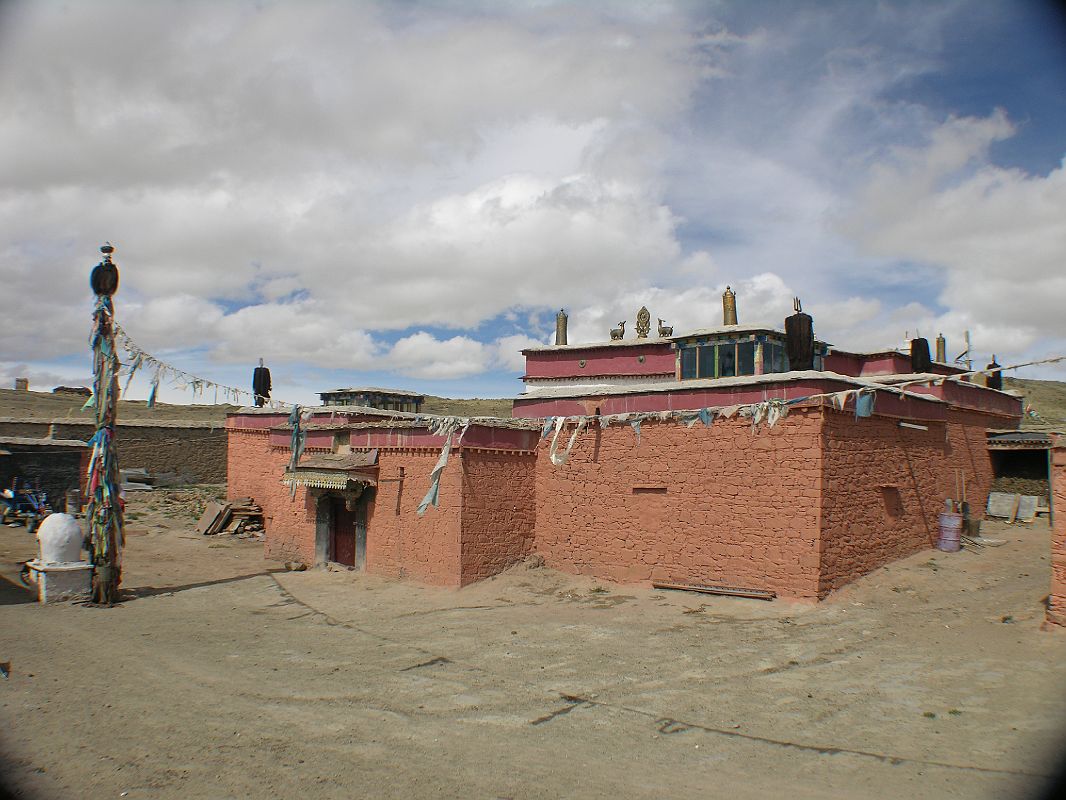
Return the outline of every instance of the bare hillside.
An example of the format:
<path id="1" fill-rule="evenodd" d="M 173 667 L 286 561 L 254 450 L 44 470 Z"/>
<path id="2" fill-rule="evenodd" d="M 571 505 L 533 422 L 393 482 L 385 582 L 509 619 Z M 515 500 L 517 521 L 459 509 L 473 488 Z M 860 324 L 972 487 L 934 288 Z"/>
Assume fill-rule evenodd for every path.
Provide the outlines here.
<path id="1" fill-rule="evenodd" d="M 94 418 L 92 409 L 81 410 L 86 399 L 82 397 L 47 392 L 21 391 L 0 388 L 0 416 L 5 417 L 43 419 L 83 419 L 91 422 Z M 118 420 L 143 419 L 178 420 L 224 420 L 226 413 L 237 408 L 231 405 L 177 405 L 158 403 L 150 410 L 144 401 L 130 401 L 120 400 L 118 411 Z"/>
<path id="2" fill-rule="evenodd" d="M 1022 428 L 1036 430 L 1054 430 L 1066 432 L 1066 383 L 1057 381 L 1032 380 L 1007 377 L 1003 387 L 1023 392 L 1028 406 L 1029 404 L 1037 414 L 1036 418 L 1027 416 L 1022 421 Z"/>

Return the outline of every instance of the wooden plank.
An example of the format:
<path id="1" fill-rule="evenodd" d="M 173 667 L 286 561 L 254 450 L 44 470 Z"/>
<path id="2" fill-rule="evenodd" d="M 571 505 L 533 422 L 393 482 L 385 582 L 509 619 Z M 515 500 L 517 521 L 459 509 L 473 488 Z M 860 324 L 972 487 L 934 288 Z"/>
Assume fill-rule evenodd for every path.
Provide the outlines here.
<path id="1" fill-rule="evenodd" d="M 1011 511 L 1007 519 L 1007 524 L 1013 524 L 1017 516 L 1020 503 L 1020 495 L 1014 495 L 1012 499 L 1012 506 Z"/>
<path id="2" fill-rule="evenodd" d="M 202 515 L 195 528 L 196 533 L 203 535 L 207 533 L 214 523 L 219 514 L 221 513 L 225 506 L 213 501 L 208 503 Z"/>
<path id="3" fill-rule="evenodd" d="M 652 581 L 653 588 L 689 591 L 717 595 L 743 597 L 753 599 L 773 600 L 776 596 L 776 592 L 749 588 L 711 585 L 698 585 L 669 583 Z"/>
<path id="4" fill-rule="evenodd" d="M 206 532 L 207 535 L 215 535 L 225 528 L 232 516 L 230 506 L 226 505 L 216 518 L 214 523 L 212 525 Z"/>

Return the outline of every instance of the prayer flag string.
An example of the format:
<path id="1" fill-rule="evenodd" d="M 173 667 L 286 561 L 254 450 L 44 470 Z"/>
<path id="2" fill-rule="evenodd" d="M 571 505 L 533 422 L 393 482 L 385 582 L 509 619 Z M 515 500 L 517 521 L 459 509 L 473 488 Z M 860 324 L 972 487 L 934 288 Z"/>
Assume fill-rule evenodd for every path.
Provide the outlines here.
<path id="1" fill-rule="evenodd" d="M 146 405 L 151 409 L 156 401 L 160 384 L 168 379 L 180 389 L 191 389 L 194 398 L 204 396 L 205 389 L 213 389 L 216 404 L 220 395 L 224 402 L 231 402 L 236 405 L 242 405 L 241 398 L 246 397 L 250 399 L 249 405 L 254 404 L 255 396 L 253 392 L 226 385 L 207 379 L 199 377 L 172 365 L 152 355 L 135 343 L 119 325 L 115 324 L 113 328 L 116 340 L 126 352 L 127 360 L 121 367 L 126 377 L 125 388 L 129 387 L 135 373 L 139 370 L 143 369 L 151 373 L 149 394 Z M 273 409 L 288 408 L 296 404 L 275 400 L 266 400 L 267 404 Z"/>

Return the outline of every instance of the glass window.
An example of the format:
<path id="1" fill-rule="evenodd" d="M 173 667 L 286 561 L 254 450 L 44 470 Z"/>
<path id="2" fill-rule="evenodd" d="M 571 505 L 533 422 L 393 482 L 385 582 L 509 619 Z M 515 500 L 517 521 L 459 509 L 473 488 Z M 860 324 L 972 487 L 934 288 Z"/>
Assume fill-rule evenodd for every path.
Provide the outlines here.
<path id="1" fill-rule="evenodd" d="M 715 350 L 714 346 L 703 346 L 699 348 L 698 369 L 700 378 L 715 378 Z"/>
<path id="2" fill-rule="evenodd" d="M 784 345 L 778 342 L 766 342 L 763 346 L 763 374 L 784 372 L 788 371 L 788 363 L 787 354 Z"/>
<path id="3" fill-rule="evenodd" d="M 731 377 L 736 375 L 736 345 L 731 343 L 717 345 L 718 355 L 718 377 Z"/>
<path id="4" fill-rule="evenodd" d="M 736 375 L 754 375 L 755 369 L 755 341 L 737 343 L 737 362 Z"/>
<path id="5" fill-rule="evenodd" d="M 680 352 L 681 368 L 681 379 L 691 379 L 697 377 L 697 351 L 695 347 L 682 348 Z"/>

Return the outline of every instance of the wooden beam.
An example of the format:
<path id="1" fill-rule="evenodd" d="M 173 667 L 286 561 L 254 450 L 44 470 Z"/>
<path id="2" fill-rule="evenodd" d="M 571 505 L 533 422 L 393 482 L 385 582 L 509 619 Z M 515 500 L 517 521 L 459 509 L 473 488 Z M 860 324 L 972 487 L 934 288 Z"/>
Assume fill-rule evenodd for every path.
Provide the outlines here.
<path id="1" fill-rule="evenodd" d="M 715 585 L 699 585 L 671 583 L 652 581 L 653 588 L 696 592 L 717 595 L 742 597 L 751 599 L 774 600 L 777 592 L 772 591 L 738 587 L 731 587 Z"/>

